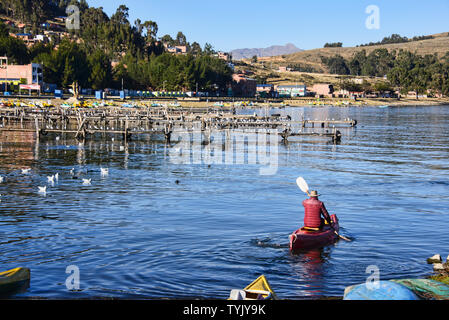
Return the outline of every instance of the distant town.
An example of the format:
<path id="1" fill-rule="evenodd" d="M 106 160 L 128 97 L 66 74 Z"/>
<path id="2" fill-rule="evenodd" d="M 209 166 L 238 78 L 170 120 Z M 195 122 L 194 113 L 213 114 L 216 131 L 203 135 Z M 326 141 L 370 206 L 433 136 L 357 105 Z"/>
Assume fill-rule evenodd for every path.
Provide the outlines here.
<path id="1" fill-rule="evenodd" d="M 322 59 L 334 75 L 348 75 L 339 84 L 324 81 L 279 83 L 262 78 L 253 70 L 258 58 L 233 61 L 232 53 L 217 51 L 208 43 L 202 49 L 197 42 L 189 43 L 180 31 L 174 39 L 168 35 L 157 37 L 157 23 L 150 21 L 144 22 L 136 21 L 132 27 L 127 19 L 129 9 L 121 5 L 109 20 L 101 8 L 90 8 L 86 5 L 83 12 L 91 17 L 89 31 L 75 32 L 66 29 L 67 16 L 56 16 L 38 24 L 21 22 L 6 15 L 0 16 L 7 44 L 0 54 L 0 86 L 3 96 L 24 95 L 32 96 L 53 95 L 57 98 L 80 89 L 78 94 L 100 98 L 111 96 L 149 98 L 156 97 L 236 97 L 266 99 L 290 99 L 306 97 L 319 98 L 342 98 L 355 100 L 361 98 L 440 98 L 446 95 L 448 78 L 434 76 L 430 71 L 442 67 L 436 59 L 412 55 L 408 58 L 413 62 L 418 59 L 425 61 L 425 65 L 416 70 L 397 70 L 393 73 L 397 52 L 390 53 L 384 48 L 367 56 L 358 54 L 350 61 L 338 56 Z M 101 40 L 99 27 L 94 22 L 103 19 L 103 28 L 111 28 L 110 35 L 121 28 L 130 35 L 125 39 L 118 38 L 112 48 L 96 49 L 96 41 L 108 41 L 107 35 Z M 269 73 L 278 77 L 298 72 L 294 67 L 282 65 L 271 66 Z M 416 81 L 415 73 L 422 73 L 426 83 Z M 22 43 L 27 48 L 22 50 L 17 43 L 13 44 L 7 39 L 14 39 Z M 325 48 L 341 48 L 342 44 L 325 44 Z M 382 57 L 386 61 L 370 61 L 371 55 Z M 366 68 L 361 67 L 363 63 L 373 66 L 365 76 Z M 434 37 L 420 37 L 412 41 L 432 39 Z M 388 43 L 398 38 L 403 42 L 402 37 L 392 37 Z M 68 53 L 76 57 L 67 58 Z M 377 64 L 384 67 L 378 70 Z M 52 13 L 61 11 L 53 9 Z M 17 63 L 23 61 L 31 63 Z"/>

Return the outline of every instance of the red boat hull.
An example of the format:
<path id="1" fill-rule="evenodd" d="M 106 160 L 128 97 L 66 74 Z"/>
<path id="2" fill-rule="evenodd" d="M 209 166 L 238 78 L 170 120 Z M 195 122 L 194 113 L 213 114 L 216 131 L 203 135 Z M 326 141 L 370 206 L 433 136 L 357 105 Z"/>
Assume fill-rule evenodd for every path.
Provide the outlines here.
<path id="1" fill-rule="evenodd" d="M 290 250 L 293 251 L 308 249 L 319 248 L 332 244 L 338 240 L 338 236 L 335 231 L 339 232 L 339 224 L 338 219 L 336 215 L 332 215 L 331 218 L 333 229 L 328 225 L 324 226 L 322 230 L 318 231 L 311 231 L 301 228 L 297 230 L 289 236 Z"/>

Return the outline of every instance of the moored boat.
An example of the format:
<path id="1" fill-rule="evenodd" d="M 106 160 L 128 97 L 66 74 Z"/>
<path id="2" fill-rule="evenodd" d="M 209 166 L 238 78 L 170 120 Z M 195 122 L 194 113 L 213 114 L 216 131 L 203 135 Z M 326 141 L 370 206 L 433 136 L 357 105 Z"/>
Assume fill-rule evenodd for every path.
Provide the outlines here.
<path id="1" fill-rule="evenodd" d="M 412 290 L 415 294 L 424 299 L 429 300 L 449 300 L 449 286 L 443 283 L 434 280 L 426 279 L 401 279 L 399 280 L 390 280 L 396 283 L 400 284 Z"/>
<path id="2" fill-rule="evenodd" d="M 262 275 L 242 290 L 235 289 L 231 291 L 230 296 L 227 300 L 276 300 L 278 299 L 275 293 L 268 282 L 268 281 L 264 275 Z"/>
<path id="3" fill-rule="evenodd" d="M 4 294 L 12 292 L 21 289 L 29 284 L 30 276 L 30 270 L 27 268 L 16 268 L 11 270 L 0 272 L 0 294 Z"/>
<path id="4" fill-rule="evenodd" d="M 338 234 L 339 230 L 339 224 L 338 219 L 336 215 L 331 216 L 332 225 L 326 225 L 320 229 L 312 229 L 303 227 L 297 230 L 289 236 L 290 248 L 291 251 L 296 251 L 306 249 L 310 249 L 323 247 L 331 244 L 337 241 L 339 238 Z"/>
<path id="5" fill-rule="evenodd" d="M 408 288 L 400 284 L 390 281 L 379 281 L 376 283 L 365 283 L 348 287 L 344 291 L 344 300 L 420 300 L 418 296 L 414 292 Z"/>

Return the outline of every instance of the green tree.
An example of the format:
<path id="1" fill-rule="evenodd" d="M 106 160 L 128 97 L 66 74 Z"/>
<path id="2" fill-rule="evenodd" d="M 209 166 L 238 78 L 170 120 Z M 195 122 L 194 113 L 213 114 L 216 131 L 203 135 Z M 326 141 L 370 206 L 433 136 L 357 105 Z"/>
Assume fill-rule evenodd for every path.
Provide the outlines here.
<path id="1" fill-rule="evenodd" d="M 176 39 L 175 41 L 176 45 L 181 46 L 186 46 L 187 44 L 187 40 L 185 35 L 180 31 L 177 34 Z"/>
<path id="2" fill-rule="evenodd" d="M 0 56 L 8 56 L 10 63 L 25 64 L 30 63 L 30 58 L 28 50 L 24 42 L 18 39 L 11 37 L 9 35 L 0 37 Z"/>
<path id="3" fill-rule="evenodd" d="M 326 43 L 324 46 L 324 48 L 335 47 L 342 47 L 343 45 L 343 43 L 341 42 L 337 42 L 335 43 Z"/>
<path id="4" fill-rule="evenodd" d="M 216 52 L 213 47 L 210 43 L 205 43 L 204 50 L 203 49 L 203 54 L 208 55 L 212 55 L 216 54 Z"/>
<path id="5" fill-rule="evenodd" d="M 326 57 L 321 57 L 322 61 L 322 62 L 326 64 L 331 74 L 336 74 L 345 75 L 349 74 L 350 71 L 348 67 L 344 58 L 340 55 L 336 55 L 336 56 L 328 58 Z"/>
<path id="6" fill-rule="evenodd" d="M 105 88 L 109 87 L 111 80 L 112 76 L 112 72 L 111 63 L 106 54 L 102 50 L 97 50 L 93 55 L 89 56 L 89 66 L 90 70 L 89 81 L 91 87 L 96 90 Z"/>
<path id="7" fill-rule="evenodd" d="M 160 39 L 161 41 L 169 46 L 174 46 L 175 44 L 175 40 L 169 35 L 167 34 L 165 35 Z"/>
<path id="8" fill-rule="evenodd" d="M 374 86 L 374 90 L 382 93 L 387 92 L 395 91 L 393 89 L 393 88 L 389 82 L 385 81 L 378 81 L 380 82 L 376 82 Z"/>
<path id="9" fill-rule="evenodd" d="M 190 50 L 191 54 L 197 56 L 195 55 L 200 55 L 202 53 L 202 49 L 198 42 L 193 42 L 191 46 L 190 45 Z"/>

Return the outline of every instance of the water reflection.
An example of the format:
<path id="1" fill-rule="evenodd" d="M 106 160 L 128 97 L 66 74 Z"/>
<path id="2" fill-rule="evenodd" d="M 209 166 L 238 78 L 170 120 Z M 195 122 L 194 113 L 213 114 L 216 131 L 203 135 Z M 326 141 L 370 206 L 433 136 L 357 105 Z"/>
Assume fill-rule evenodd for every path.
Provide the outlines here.
<path id="1" fill-rule="evenodd" d="M 321 248 L 306 250 L 291 252 L 292 256 L 290 262 L 290 266 L 298 284 L 300 289 L 301 290 L 296 292 L 298 297 L 311 296 L 319 296 L 323 295 L 323 288 L 325 287 L 326 277 L 326 264 L 331 258 L 331 247 L 324 248 Z"/>
<path id="2" fill-rule="evenodd" d="M 0 131 L 0 161 L 3 167 L 7 168 L 12 171 L 25 167 L 30 167 L 34 162 L 36 160 L 35 155 L 36 148 L 38 148 L 38 144 L 34 143 L 36 142 L 35 134 L 31 132 L 7 131 Z"/>
<path id="3" fill-rule="evenodd" d="M 0 175 L 6 178 L 0 185 L 0 264 L 4 271 L 22 265 L 32 270 L 31 286 L 25 296 L 62 297 L 80 297 L 65 288 L 65 267 L 74 264 L 80 266 L 83 296 L 178 298 L 182 296 L 210 298 L 227 297 L 230 289 L 244 286 L 261 274 L 265 274 L 278 295 L 288 299 L 342 294 L 345 285 L 363 282 L 367 265 L 378 265 L 384 279 L 402 276 L 421 277 L 430 271 L 423 259 L 436 253 L 444 254 L 449 241 L 447 211 L 449 204 L 449 169 L 447 162 L 449 150 L 449 108 L 344 108 L 288 108 L 268 111 L 287 114 L 294 118 L 351 118 L 359 120 L 359 128 L 339 128 L 343 135 L 341 143 L 335 144 L 318 137 L 294 137 L 278 147 L 278 171 L 272 175 L 260 175 L 260 165 L 248 163 L 175 163 L 169 160 L 177 142 L 166 143 L 163 136 L 136 136 L 126 144 L 119 136 L 105 140 L 100 136 L 92 136 L 81 144 L 70 136 L 49 134 L 36 141 L 33 134 L 0 133 Z M 334 246 L 291 255 L 288 249 L 288 234 L 302 223 L 302 202 L 304 195 L 294 182 L 301 175 L 319 190 L 329 210 L 338 215 L 345 232 L 357 239 L 351 243 L 341 242 Z M 234 149 L 241 155 L 258 148 L 250 146 Z M 46 178 L 59 172 L 59 180 L 51 184 Z M 46 197 L 38 194 L 38 186 L 47 186 Z M 82 178 L 92 179 L 91 185 L 82 185 Z M 31 167 L 30 174 L 21 174 L 21 168 Z M 109 168 L 109 175 L 101 175 L 101 168 Z"/>

